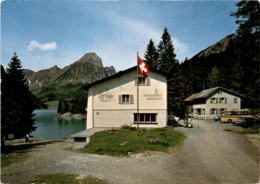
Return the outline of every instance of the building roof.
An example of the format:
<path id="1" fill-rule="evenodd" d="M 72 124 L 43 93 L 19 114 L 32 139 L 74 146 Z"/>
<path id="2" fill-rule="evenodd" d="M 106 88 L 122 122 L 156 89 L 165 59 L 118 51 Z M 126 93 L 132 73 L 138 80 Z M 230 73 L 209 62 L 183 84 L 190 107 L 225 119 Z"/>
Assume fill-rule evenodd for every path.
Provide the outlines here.
<path id="1" fill-rule="evenodd" d="M 225 88 L 217 86 L 217 87 L 206 89 L 201 91 L 201 92 L 194 94 L 193 94 L 185 99 L 185 100 L 183 101 L 188 102 L 199 99 L 205 99 L 209 97 L 219 90 L 221 90 L 234 95 L 240 97 L 241 97 L 243 96 L 235 92 Z"/>
<path id="2" fill-rule="evenodd" d="M 199 93 L 195 93 L 185 99 L 184 101 L 187 102 L 193 101 L 193 100 L 198 94 Z"/>
<path id="3" fill-rule="evenodd" d="M 221 87 L 213 87 L 215 88 L 211 88 L 204 90 L 203 90 L 199 93 L 197 95 L 194 99 L 205 98 L 209 97 L 209 96 L 220 88 Z"/>
<path id="4" fill-rule="evenodd" d="M 132 67 L 122 71 L 120 71 L 110 76 L 96 81 L 92 83 L 86 85 L 81 88 L 85 90 L 86 90 L 90 88 L 90 87 L 94 85 L 102 82 L 105 81 L 115 78 L 117 78 L 128 72 L 136 70 L 137 72 L 137 66 L 133 66 L 135 67 Z M 161 75 L 166 76 L 167 74 L 161 71 L 153 69 L 150 69 L 150 71 L 161 74 Z"/>

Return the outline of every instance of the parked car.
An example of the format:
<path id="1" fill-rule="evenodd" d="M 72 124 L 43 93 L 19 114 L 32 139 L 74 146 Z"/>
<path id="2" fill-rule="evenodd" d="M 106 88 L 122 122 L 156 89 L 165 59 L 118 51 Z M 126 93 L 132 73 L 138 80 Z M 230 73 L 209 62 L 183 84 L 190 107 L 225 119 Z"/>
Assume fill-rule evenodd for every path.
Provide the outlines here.
<path id="1" fill-rule="evenodd" d="M 245 128 L 259 125 L 260 120 L 255 118 L 240 118 L 238 119 L 233 121 L 232 124 L 244 127 Z"/>
<path id="2" fill-rule="evenodd" d="M 171 114 L 168 116 L 168 125 L 173 126 L 179 126 L 178 122 L 179 120 L 179 118 Z"/>
<path id="3" fill-rule="evenodd" d="M 221 117 L 220 115 L 217 115 L 213 117 L 214 121 L 220 121 Z"/>

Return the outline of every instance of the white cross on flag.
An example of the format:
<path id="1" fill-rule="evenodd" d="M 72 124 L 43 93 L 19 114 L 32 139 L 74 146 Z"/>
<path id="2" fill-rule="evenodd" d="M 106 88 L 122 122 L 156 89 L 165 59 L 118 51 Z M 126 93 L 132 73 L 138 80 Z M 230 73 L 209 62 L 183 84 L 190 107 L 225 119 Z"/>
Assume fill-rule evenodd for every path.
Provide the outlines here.
<path id="1" fill-rule="evenodd" d="M 138 74 L 139 74 L 144 77 L 147 77 L 149 74 L 149 67 L 151 67 L 142 60 L 144 59 L 141 59 L 138 55 Z"/>

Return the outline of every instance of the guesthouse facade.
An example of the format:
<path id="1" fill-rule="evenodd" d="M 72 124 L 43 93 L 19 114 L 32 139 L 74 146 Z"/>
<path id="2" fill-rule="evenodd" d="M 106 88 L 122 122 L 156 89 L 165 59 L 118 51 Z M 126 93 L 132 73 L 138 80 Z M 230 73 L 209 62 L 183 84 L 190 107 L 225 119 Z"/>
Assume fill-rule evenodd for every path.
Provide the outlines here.
<path id="1" fill-rule="evenodd" d="M 117 73 L 111 76 L 95 82 L 82 88 L 88 91 L 87 118 L 86 123 L 86 129 L 97 128 L 114 128 L 122 126 L 122 125 L 137 126 L 137 124 L 141 127 L 164 127 L 167 123 L 167 79 L 164 74 L 160 73 L 161 72 L 151 70 L 148 77 L 137 77 L 137 68 L 136 66 Z M 138 122 L 137 114 L 139 112 L 140 119 Z"/>
<path id="2" fill-rule="evenodd" d="M 241 110 L 241 95 L 237 93 L 227 89 L 220 87 L 213 87 L 215 88 L 206 89 L 198 93 L 194 94 L 193 94 L 185 99 L 184 101 L 186 105 L 189 115 L 194 117 L 197 118 L 212 118 L 217 115 L 223 113 L 224 111 L 237 110 Z"/>

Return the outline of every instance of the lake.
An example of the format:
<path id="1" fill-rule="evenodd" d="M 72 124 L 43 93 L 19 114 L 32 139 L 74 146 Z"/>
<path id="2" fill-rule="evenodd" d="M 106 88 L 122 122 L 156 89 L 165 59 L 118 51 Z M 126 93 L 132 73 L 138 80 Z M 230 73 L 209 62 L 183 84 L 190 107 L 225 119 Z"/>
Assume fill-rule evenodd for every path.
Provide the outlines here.
<path id="1" fill-rule="evenodd" d="M 66 119 L 64 118 L 59 118 L 59 114 L 54 110 L 36 110 L 34 111 L 35 117 L 34 115 L 36 130 L 29 134 L 35 136 L 33 137 L 49 138 L 58 139 L 63 138 L 72 134 L 76 133 L 85 129 L 86 125 L 86 119 L 80 118 L 73 118 L 67 117 Z"/>

